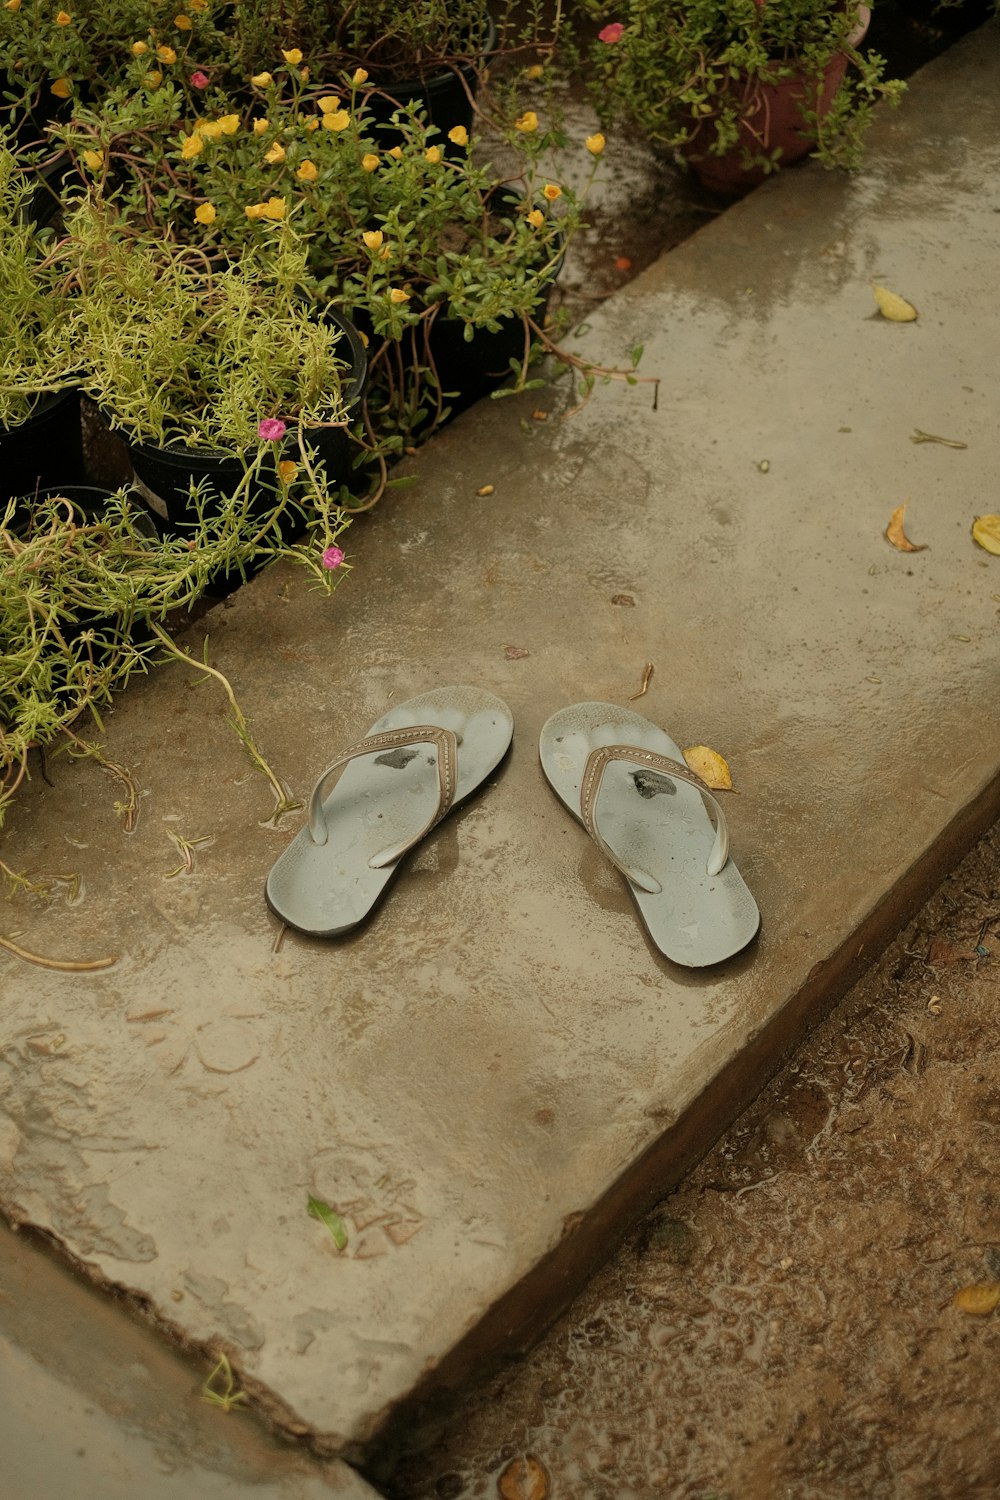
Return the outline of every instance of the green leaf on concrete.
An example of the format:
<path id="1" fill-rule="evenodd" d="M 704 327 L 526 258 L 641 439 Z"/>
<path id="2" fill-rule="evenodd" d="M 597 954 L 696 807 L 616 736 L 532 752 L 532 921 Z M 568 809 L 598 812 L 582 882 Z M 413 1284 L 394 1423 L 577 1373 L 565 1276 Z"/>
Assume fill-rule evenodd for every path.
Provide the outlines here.
<path id="1" fill-rule="evenodd" d="M 332 1208 L 324 1202 L 310 1195 L 308 1199 L 308 1212 L 310 1216 L 320 1221 L 328 1228 L 338 1251 L 344 1250 L 348 1242 L 348 1235 L 342 1219 Z"/>

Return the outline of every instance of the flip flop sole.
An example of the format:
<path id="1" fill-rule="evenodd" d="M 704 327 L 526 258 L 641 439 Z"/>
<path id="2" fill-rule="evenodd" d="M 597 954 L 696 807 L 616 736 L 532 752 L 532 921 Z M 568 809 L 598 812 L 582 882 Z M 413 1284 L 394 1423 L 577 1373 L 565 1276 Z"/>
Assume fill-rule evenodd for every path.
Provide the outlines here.
<path id="1" fill-rule="evenodd" d="M 748 946 L 758 931 L 761 914 L 731 857 L 717 875 L 706 873 L 717 833 L 697 787 L 673 780 L 661 772 L 622 760 L 607 766 L 594 814 L 602 837 L 624 863 L 652 875 L 662 888 L 657 894 L 646 891 L 624 876 L 652 941 L 671 961 L 689 967 L 706 967 L 723 961 Z M 631 709 L 606 703 L 582 703 L 559 711 L 542 726 L 539 750 L 542 767 L 551 785 L 571 813 L 581 823 L 581 791 L 587 759 L 596 748 L 621 744 L 683 763 L 682 751 L 665 732 Z"/>
<path id="2" fill-rule="evenodd" d="M 290 927 L 313 936 L 333 937 L 349 932 L 365 920 L 387 888 L 406 856 L 378 869 L 369 863 L 379 852 L 405 843 L 432 817 L 439 798 L 437 755 L 432 743 L 418 743 L 365 754 L 348 763 L 321 809 L 329 832 L 325 843 L 315 843 L 307 824 L 272 866 L 264 892 L 270 910 Z M 455 793 L 449 812 L 473 795 L 501 762 L 511 743 L 514 726 L 510 709 L 500 698 L 474 687 L 434 689 L 393 707 L 367 732 L 369 736 L 428 724 L 452 731 L 458 738 Z"/>

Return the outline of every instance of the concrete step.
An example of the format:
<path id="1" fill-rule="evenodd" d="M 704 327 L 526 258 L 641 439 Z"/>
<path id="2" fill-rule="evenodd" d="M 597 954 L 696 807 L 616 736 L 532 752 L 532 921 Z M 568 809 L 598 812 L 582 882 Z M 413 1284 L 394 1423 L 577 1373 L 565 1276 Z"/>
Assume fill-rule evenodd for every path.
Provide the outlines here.
<path id="1" fill-rule="evenodd" d="M 65 974 L 1 956 L 0 1201 L 11 1218 L 42 1226 L 94 1279 L 129 1291 L 171 1336 L 197 1350 L 225 1349 L 242 1384 L 279 1427 L 354 1458 L 384 1448 L 423 1404 L 552 1317 L 638 1214 L 676 1183 L 1000 808 L 996 651 L 1000 566 L 969 537 L 974 515 L 994 511 L 999 320 L 995 296 L 1000 30 L 992 24 L 917 75 L 902 109 L 877 121 L 867 170 L 853 180 L 806 167 L 769 182 L 605 304 L 573 350 L 612 363 L 639 341 L 661 389 L 602 387 L 582 411 L 566 393 L 483 404 L 409 463 L 420 484 L 392 495 L 349 535 L 355 573 L 330 602 L 310 593 L 290 567 L 266 573 L 205 622 L 211 664 L 227 673 L 272 762 L 299 792 L 391 705 L 435 685 L 472 682 L 502 695 L 516 714 L 514 753 L 494 785 L 427 840 L 368 927 L 340 943 L 277 936 L 261 895 L 265 875 L 300 820 L 270 826 L 271 793 L 228 726 L 218 686 L 177 665 L 130 689 L 108 722 L 105 750 L 142 788 L 138 828 L 124 835 L 114 805 L 121 790 L 91 762 L 50 757 L 12 813 L 2 855 L 16 869 L 83 876 L 81 899 L 64 904 L 19 895 L 3 924 L 23 948 L 62 959 L 118 958 L 111 969 Z M 733 853 L 764 914 L 759 943 L 718 971 L 675 968 L 646 941 L 623 883 L 554 798 L 537 765 L 538 729 L 555 708 L 582 700 L 632 701 L 649 662 L 655 670 L 638 707 L 683 745 L 709 744 L 731 762 Z M 920 320 L 896 325 L 875 315 L 871 279 L 911 299 Z M 930 550 L 905 555 L 882 536 L 892 510 L 907 500 L 909 534 Z M 335 1206 L 349 1229 L 345 1251 L 306 1210 L 310 1193 Z M 192 873 L 179 875 L 172 833 L 199 840 Z M 967 443 L 965 450 L 910 441 L 915 428 Z"/>
<path id="2" fill-rule="evenodd" d="M 322 1461 L 262 1428 L 240 1400 L 227 1410 L 203 1400 L 203 1384 L 211 1368 L 196 1368 L 132 1315 L 124 1302 L 110 1299 L 57 1263 L 45 1245 L 0 1225 L 0 1444 L 5 1500 L 221 1500 L 237 1500 L 252 1493 L 256 1500 L 376 1500 L 376 1492 L 339 1459 Z"/>

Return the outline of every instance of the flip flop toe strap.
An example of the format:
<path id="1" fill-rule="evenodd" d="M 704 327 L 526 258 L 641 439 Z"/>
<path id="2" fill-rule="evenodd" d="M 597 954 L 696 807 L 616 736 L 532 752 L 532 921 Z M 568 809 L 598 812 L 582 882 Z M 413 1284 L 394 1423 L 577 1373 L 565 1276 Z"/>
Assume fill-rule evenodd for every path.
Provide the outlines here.
<path id="1" fill-rule="evenodd" d="M 327 844 L 329 829 L 323 805 L 323 800 L 330 778 L 341 772 L 353 759 L 370 754 L 428 744 L 435 747 L 438 784 L 438 801 L 430 816 L 414 835 L 373 855 L 368 862 L 370 868 L 379 869 L 394 863 L 423 838 L 448 811 L 454 799 L 456 789 L 458 736 L 452 730 L 432 725 L 417 725 L 371 735 L 348 749 L 323 771 L 313 788 L 308 809 L 308 829 L 313 842 L 318 845 Z"/>
<path id="2" fill-rule="evenodd" d="M 581 816 L 587 830 L 611 863 L 642 890 L 655 894 L 662 890 L 661 882 L 654 876 L 623 861 L 609 845 L 598 829 L 596 818 L 597 803 L 604 775 L 609 765 L 616 760 L 659 772 L 666 776 L 693 786 L 700 792 L 714 820 L 716 835 L 706 868 L 706 875 L 711 876 L 719 874 L 728 860 L 729 833 L 723 808 L 707 786 L 687 765 L 655 752 L 619 744 L 599 747 L 591 752 L 586 762 L 581 789 Z"/>

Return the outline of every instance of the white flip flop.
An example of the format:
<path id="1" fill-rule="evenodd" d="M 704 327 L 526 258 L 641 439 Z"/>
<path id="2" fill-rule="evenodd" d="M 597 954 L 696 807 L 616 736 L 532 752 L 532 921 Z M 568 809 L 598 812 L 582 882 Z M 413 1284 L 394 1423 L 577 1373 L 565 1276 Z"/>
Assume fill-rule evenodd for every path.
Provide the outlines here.
<path id="1" fill-rule="evenodd" d="M 678 747 L 660 728 L 630 709 L 607 703 L 581 703 L 555 713 L 541 729 L 539 752 L 543 770 L 556 793 L 625 878 L 650 937 L 663 954 L 676 963 L 695 968 L 719 963 L 745 948 L 757 933 L 761 917 L 754 899 L 729 855 L 729 836 L 723 807 L 703 781 L 688 768 Z"/>
<path id="2" fill-rule="evenodd" d="M 474 687 L 434 689 L 391 708 L 371 729 L 364 739 L 348 748 L 319 776 L 309 800 L 308 822 L 274 864 L 265 883 L 268 907 L 287 925 L 314 936 L 338 936 L 351 930 L 367 917 L 397 871 L 403 858 L 450 812 L 478 790 L 505 756 L 512 740 L 513 720 L 509 707 L 500 698 Z M 340 773 L 331 791 L 327 786 Z"/>

